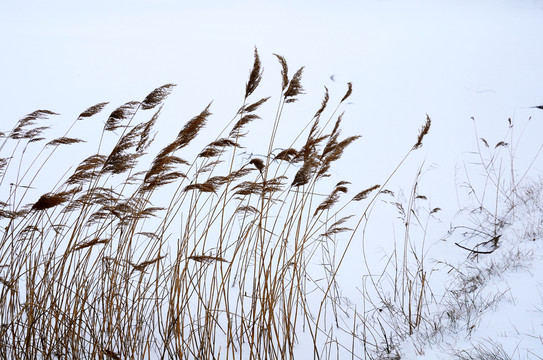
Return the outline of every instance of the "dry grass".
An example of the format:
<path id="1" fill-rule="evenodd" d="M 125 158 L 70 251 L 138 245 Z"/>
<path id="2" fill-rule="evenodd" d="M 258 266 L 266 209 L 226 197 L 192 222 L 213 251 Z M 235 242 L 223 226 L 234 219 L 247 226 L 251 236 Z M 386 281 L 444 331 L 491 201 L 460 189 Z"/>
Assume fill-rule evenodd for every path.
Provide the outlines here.
<path id="1" fill-rule="evenodd" d="M 369 339 L 362 339 L 361 324 L 365 324 L 364 313 L 355 312 L 349 327 L 340 325 L 337 314 L 346 311 L 340 300 L 336 278 L 357 230 L 380 192 L 378 184 L 347 198 L 349 182 L 339 178 L 331 191 L 326 191 L 330 168 L 359 136 L 339 137 L 343 114 L 336 116 L 339 107 L 352 93 L 352 83 L 336 108 L 329 110 L 328 88 L 321 106 L 307 125 L 311 128 L 305 142 L 298 142 L 302 132 L 276 154 L 276 132 L 289 105 L 303 95 L 302 78 L 303 66 L 289 78 L 287 60 L 277 54 L 281 67 L 282 92 L 265 156 L 252 158 L 240 167 L 240 147 L 252 121 L 261 118 L 256 112 L 270 97 L 251 100 L 262 79 L 262 67 L 257 49 L 242 103 L 230 125 L 190 160 L 185 160 L 183 151 L 194 141 L 211 116 L 211 104 L 187 122 L 174 139 L 145 164 L 163 104 L 175 86 L 171 83 L 155 89 L 141 101 L 131 101 L 113 110 L 106 119 L 96 153 L 82 160 L 72 173 L 60 175 L 56 186 L 45 194 L 36 193 L 36 177 L 54 166 L 49 160 L 54 152 L 66 150 L 84 140 L 69 137 L 71 126 L 63 137 L 46 141 L 47 125 L 40 126 L 53 112 L 39 109 L 20 120 L 12 130 L 5 132 L 0 152 L 12 151 L 0 160 L 2 242 L 0 248 L 0 357 L 14 359 L 84 358 L 115 359 L 135 358 L 262 359 L 293 359 L 299 348 L 312 351 L 315 358 L 329 358 L 335 353 L 346 353 L 357 359 L 365 355 L 357 350 L 361 342 L 366 350 Z M 424 269 L 418 269 L 416 275 L 405 274 L 403 285 L 412 326 L 420 324 L 419 302 L 424 295 Z M 109 103 L 100 103 L 82 112 L 76 121 L 99 115 Z M 122 132 L 109 152 L 103 152 L 103 137 L 112 136 L 117 129 Z M 36 159 L 26 168 L 21 168 L 28 147 L 38 149 Z M 421 146 L 430 125 L 429 117 L 411 151 Z M 351 332 L 352 344 L 345 344 L 337 333 Z M 328 117 L 326 124 L 336 119 L 331 132 L 320 122 L 325 113 Z M 356 216 L 346 213 L 348 204 L 355 205 Z M 349 240 L 338 246 L 337 236 Z M 318 265 L 317 254 L 322 254 L 323 264 Z"/>

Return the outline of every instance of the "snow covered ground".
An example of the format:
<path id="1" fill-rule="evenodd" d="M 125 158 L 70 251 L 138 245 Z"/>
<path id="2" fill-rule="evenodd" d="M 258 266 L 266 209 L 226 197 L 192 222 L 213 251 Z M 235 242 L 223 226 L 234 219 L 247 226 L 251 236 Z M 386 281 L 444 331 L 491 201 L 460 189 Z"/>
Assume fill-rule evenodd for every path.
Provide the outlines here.
<path id="1" fill-rule="evenodd" d="M 522 218 L 502 235 L 501 241 L 502 245 L 488 257 L 482 255 L 478 262 L 469 260 L 462 262 L 460 258 L 447 278 L 448 290 L 433 308 L 434 312 L 429 320 L 436 319 L 436 328 L 417 331 L 400 345 L 402 359 L 543 359 L 543 252 L 541 228 L 542 214 L 540 209 L 532 214 L 538 229 L 536 233 L 524 233 Z M 428 285 L 432 288 L 433 282 Z"/>

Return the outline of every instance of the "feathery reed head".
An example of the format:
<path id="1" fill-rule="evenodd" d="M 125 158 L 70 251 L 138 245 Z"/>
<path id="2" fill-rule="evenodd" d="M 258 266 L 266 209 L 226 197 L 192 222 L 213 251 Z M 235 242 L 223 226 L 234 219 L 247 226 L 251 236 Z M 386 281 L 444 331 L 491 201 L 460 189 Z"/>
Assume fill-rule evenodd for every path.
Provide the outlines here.
<path id="1" fill-rule="evenodd" d="M 190 120 L 183 128 L 179 133 L 175 142 L 175 149 L 177 150 L 186 146 L 195 138 L 201 129 L 206 125 L 207 119 L 211 114 L 209 110 L 211 103 L 209 103 L 206 107 L 201 113 Z"/>
<path id="2" fill-rule="evenodd" d="M 9 138 L 17 140 L 24 139 L 35 139 L 45 130 L 49 128 L 48 126 L 37 127 L 32 129 L 27 130 L 24 128 L 35 124 L 37 120 L 42 120 L 46 119 L 51 115 L 58 115 L 60 114 L 47 110 L 37 110 L 33 112 L 20 119 L 17 125 L 13 131 L 9 134 Z"/>
<path id="3" fill-rule="evenodd" d="M 32 205 L 31 210 L 42 211 L 59 205 L 65 202 L 72 196 L 81 189 L 77 188 L 71 190 L 54 194 L 48 193 L 41 196 L 37 202 Z"/>
<path id="4" fill-rule="evenodd" d="M 381 185 L 375 185 L 371 187 L 360 192 L 354 196 L 352 200 L 355 201 L 360 201 L 367 198 L 368 195 L 375 190 L 381 187 L 379 186 Z"/>
<path id="5" fill-rule="evenodd" d="M 293 187 L 297 187 L 308 184 L 314 172 L 319 163 L 315 155 L 308 157 L 305 161 L 303 165 L 298 171 L 295 176 L 291 185 Z"/>
<path id="6" fill-rule="evenodd" d="M 255 46 L 254 55 L 254 64 L 249 76 L 249 80 L 246 85 L 246 89 L 245 98 L 248 98 L 255 90 L 258 86 L 262 78 L 262 72 L 260 59 L 258 53 L 257 49 Z"/>
<path id="7" fill-rule="evenodd" d="M 53 140 L 47 143 L 46 146 L 50 146 L 65 145 L 73 144 L 82 142 L 86 142 L 84 140 L 75 138 L 62 137 Z"/>
<path id="8" fill-rule="evenodd" d="M 270 97 L 266 97 L 264 98 L 263 98 L 254 103 L 248 105 L 242 106 L 238 112 L 238 114 L 241 114 L 246 112 L 248 113 L 256 111 L 260 106 L 268 100 L 270 99 Z"/>
<path id="9" fill-rule="evenodd" d="M 327 87 L 325 85 L 325 95 L 323 100 L 321 106 L 317 112 L 315 113 L 314 118 L 318 118 L 322 113 L 325 109 L 329 100 L 329 92 Z"/>
<path id="10" fill-rule="evenodd" d="M 76 245 L 73 249 L 73 251 L 76 251 L 95 246 L 96 245 L 103 244 L 107 244 L 112 239 L 106 239 L 94 238 L 94 239 L 86 241 Z"/>
<path id="11" fill-rule="evenodd" d="M 256 158 L 254 158 L 248 163 L 254 165 L 261 173 L 265 166 L 263 160 Z"/>
<path id="12" fill-rule="evenodd" d="M 102 102 L 90 107 L 83 112 L 78 116 L 78 120 L 80 120 L 87 117 L 90 117 L 100 112 L 109 102 Z"/>
<path id="13" fill-rule="evenodd" d="M 211 182 L 206 182 L 204 183 L 198 183 L 187 185 L 184 189 L 185 192 L 192 190 L 198 190 L 202 192 L 211 192 L 216 193 L 217 191 L 217 186 Z"/>
<path id="14" fill-rule="evenodd" d="M 144 124 L 139 124 L 122 137 L 114 148 L 105 162 L 101 171 L 104 173 L 121 174 L 133 168 L 136 164 L 139 157 L 143 155 L 142 153 L 138 153 L 134 151 L 130 152 L 129 150 L 139 144 L 142 132 L 144 128 Z"/>
<path id="15" fill-rule="evenodd" d="M 66 184 L 72 185 L 77 184 L 81 184 L 94 178 L 99 176 L 99 172 L 95 170 L 102 166 L 105 162 L 107 158 L 105 155 L 100 155 L 96 154 L 89 157 L 80 163 L 80 164 L 76 169 L 74 173 L 70 176 L 66 182 Z"/>
<path id="16" fill-rule="evenodd" d="M 297 339 L 313 341 L 313 349 L 330 354 L 339 343 L 328 331 L 333 325 L 365 347 L 365 334 L 355 330 L 368 317 L 340 298 L 340 267 L 359 226 L 371 213 L 373 201 L 357 214 L 352 231 L 348 215 L 343 212 L 352 202 L 364 200 L 373 190 L 378 197 L 379 184 L 351 196 L 348 181 L 336 181 L 332 189 L 323 194 L 321 178 L 334 175 L 329 169 L 358 136 L 339 137 L 343 113 L 332 123 L 340 106 L 352 93 L 352 83 L 325 123 L 321 119 L 330 102 L 329 88 L 325 87 L 324 98 L 300 133 L 292 133 L 293 122 L 285 122 L 284 104 L 292 102 L 304 91 L 301 82 L 303 66 L 289 79 L 286 59 L 276 54 L 281 66 L 281 94 L 268 143 L 257 140 L 252 146 L 268 148 L 266 154 L 248 157 L 237 149 L 249 123 L 261 118 L 255 113 L 270 97 L 250 101 L 262 79 L 262 65 L 255 47 L 254 62 L 244 89 L 242 106 L 234 108 L 233 128 L 222 131 L 201 149 L 185 149 L 208 122 L 210 105 L 183 125 L 166 146 L 156 148 L 157 154 L 142 169 L 145 152 L 155 150 L 153 142 L 162 105 L 174 85 L 169 83 L 152 91 L 142 102 L 132 101 L 117 108 L 107 117 L 98 148 L 99 154 L 107 131 L 123 130 L 108 155 L 95 154 L 81 161 L 68 180 L 30 205 L 22 205 L 38 185 L 37 175 L 49 158 L 39 152 L 35 160 L 46 159 L 43 165 L 27 161 L 33 147 L 25 144 L 39 140 L 46 127 L 36 121 L 56 113 L 41 109 L 21 119 L 3 141 L 11 145 L 13 139 L 29 139 L 0 160 L 0 186 L 6 186 L 0 208 L 3 241 L 0 246 L 0 297 L 7 306 L 0 306 L 0 348 L 5 358 L 163 358 L 182 354 L 201 359 L 248 354 L 256 358 L 293 358 Z M 65 134 L 36 150 L 53 154 L 63 146 L 83 141 Z M 84 110 L 76 120 L 93 116 L 106 109 L 106 101 Z M 414 147 L 420 147 L 430 124 L 429 117 Z M 352 330 L 341 328 L 350 313 L 354 322 Z M 274 143 L 285 138 L 280 129 L 289 131 L 287 145 Z M 137 111 L 153 109 L 154 115 L 141 111 L 136 119 Z M 419 293 L 416 282 L 411 293 Z M 31 166 L 23 170 L 24 160 Z M 43 175 L 56 175 L 54 170 Z M 335 316 L 335 324 L 327 320 Z"/>
<path id="17" fill-rule="evenodd" d="M 330 209 L 339 199 L 339 193 L 347 193 L 348 189 L 345 185 L 349 184 L 351 183 L 344 181 L 342 181 L 337 184 L 332 192 L 317 208 L 314 213 L 314 217 L 319 211 L 322 211 Z"/>
<path id="18" fill-rule="evenodd" d="M 152 109 L 161 103 L 171 92 L 173 87 L 177 85 L 174 84 L 167 84 L 153 90 L 141 103 L 141 108 L 144 110 Z"/>
<path id="19" fill-rule="evenodd" d="M 274 160 L 280 160 L 290 162 L 295 162 L 295 159 L 299 158 L 298 157 L 298 153 L 296 149 L 292 148 L 288 148 L 281 151 L 274 157 Z"/>
<path id="20" fill-rule="evenodd" d="M 113 131 L 122 126 L 121 123 L 124 120 L 128 119 L 133 116 L 136 110 L 140 105 L 141 103 L 137 101 L 128 102 L 114 110 L 110 115 L 105 124 L 104 130 L 109 131 Z"/>
<path id="21" fill-rule="evenodd" d="M 290 82 L 288 87 L 284 94 L 284 97 L 287 103 L 294 102 L 298 100 L 294 97 L 296 96 L 303 93 L 304 90 L 301 84 L 301 80 L 304 67 L 301 67 L 293 76 L 293 77 Z"/>
<path id="22" fill-rule="evenodd" d="M 413 146 L 413 150 L 420 148 L 422 145 L 422 141 L 424 137 L 429 131 L 431 123 L 431 120 L 429 116 L 427 114 L 426 117 L 426 121 L 424 125 L 422 127 L 418 135 L 416 144 Z"/>
<path id="23" fill-rule="evenodd" d="M 352 83 L 350 82 L 348 82 L 348 89 L 346 93 L 340 102 L 344 102 L 347 98 L 351 96 L 352 92 Z"/>
<path id="24" fill-rule="evenodd" d="M 242 137 L 246 134 L 241 133 L 241 131 L 245 125 L 251 122 L 256 119 L 260 119 L 259 115 L 253 114 L 248 114 L 243 116 L 240 120 L 238 120 L 230 132 L 229 136 L 232 137 Z"/>
<path id="25" fill-rule="evenodd" d="M 282 90 L 284 91 L 287 87 L 289 82 L 288 77 L 288 68 L 287 63 L 284 57 L 280 55 L 276 54 L 272 54 L 277 57 L 281 65 L 282 71 L 281 69 L 282 83 Z"/>

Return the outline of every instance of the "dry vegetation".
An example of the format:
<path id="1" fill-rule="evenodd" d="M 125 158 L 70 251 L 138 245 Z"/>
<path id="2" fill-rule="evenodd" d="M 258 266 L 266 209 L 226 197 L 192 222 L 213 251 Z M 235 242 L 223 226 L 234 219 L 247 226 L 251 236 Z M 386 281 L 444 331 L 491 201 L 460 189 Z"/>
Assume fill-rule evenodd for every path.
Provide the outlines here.
<path id="1" fill-rule="evenodd" d="M 46 119 L 58 115 L 48 110 L 37 110 L 18 121 L 13 129 L 2 133 L 0 168 L 0 215 L 2 243 L 0 249 L 0 358 L 17 359 L 77 358 L 82 359 L 216 359 L 293 359 L 300 348 L 306 351 L 299 358 L 328 358 L 341 352 L 358 359 L 382 352 L 392 353 L 383 325 L 370 319 L 372 311 L 360 312 L 350 308 L 351 328 L 338 321 L 338 312 L 342 312 L 336 279 L 349 248 L 375 200 L 390 179 L 381 179 L 381 185 L 353 185 L 343 178 L 331 181 L 330 169 L 359 135 L 342 137 L 339 130 L 344 116 L 337 113 L 352 92 L 351 83 L 337 105 L 330 110 L 328 90 L 307 128 L 286 144 L 278 144 L 277 131 L 288 106 L 303 94 L 302 67 L 290 78 L 286 60 L 279 55 L 282 83 L 272 129 L 262 157 L 255 156 L 239 166 L 241 151 L 252 122 L 260 118 L 259 108 L 271 98 L 252 99 L 262 77 L 261 61 L 255 49 L 254 64 L 247 81 L 242 106 L 222 132 L 192 158 L 186 158 L 187 150 L 211 116 L 211 105 L 188 121 L 169 144 L 150 155 L 162 105 L 174 87 L 173 83 L 157 88 L 141 101 L 131 101 L 116 108 L 105 120 L 97 153 L 82 160 L 70 174 L 60 175 L 56 187 L 37 195 L 35 178 L 43 172 L 56 177 L 55 164 L 48 162 L 53 153 L 67 151 L 85 140 L 69 137 L 73 125 L 88 118 L 102 116 L 107 102 L 85 109 L 61 138 L 46 139 Z M 422 323 L 426 269 L 418 268 L 413 272 L 405 264 L 399 267 L 397 290 L 409 334 Z M 419 148 L 431 125 L 428 118 L 406 155 Z M 120 134 L 115 145 L 105 153 L 103 137 Z M 30 162 L 24 160 L 27 153 L 37 154 Z M 337 238 L 346 239 L 339 247 Z"/>

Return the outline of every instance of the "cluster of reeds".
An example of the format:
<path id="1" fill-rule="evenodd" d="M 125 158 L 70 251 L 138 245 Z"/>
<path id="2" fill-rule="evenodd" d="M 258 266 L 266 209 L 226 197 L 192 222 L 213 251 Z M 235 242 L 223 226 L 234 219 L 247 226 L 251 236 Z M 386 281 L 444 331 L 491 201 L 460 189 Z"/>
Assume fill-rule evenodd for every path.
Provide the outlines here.
<path id="1" fill-rule="evenodd" d="M 525 295 L 512 292 L 507 279 L 511 272 L 531 270 L 532 263 L 540 259 L 537 249 L 541 237 L 543 206 L 542 181 L 535 166 L 543 148 L 542 144 L 535 152 L 533 145 L 524 140 L 530 121 L 526 122 L 518 136 L 513 130 L 520 125 L 508 119 L 505 135 L 493 141 L 478 135 L 476 120 L 472 117 L 476 146 L 476 151 L 468 153 L 469 157 L 463 167 L 463 181 L 457 185 L 459 189 L 466 189 L 458 198 L 463 206 L 450 225 L 450 229 L 444 238 L 439 241 L 443 250 L 430 260 L 424 245 L 424 236 L 418 236 L 411 241 L 405 240 L 411 249 L 407 252 L 419 266 L 404 267 L 394 279 L 404 278 L 404 273 L 411 274 L 408 279 L 419 280 L 411 283 L 418 289 L 413 300 L 417 300 L 415 323 L 411 319 L 411 310 L 403 323 L 403 328 L 409 327 L 409 335 L 413 334 L 413 328 L 418 330 L 408 339 L 405 331 L 397 337 L 413 344 L 419 354 L 423 354 L 425 348 L 429 343 L 456 358 L 462 359 L 513 358 L 513 354 L 532 351 L 528 344 L 521 350 L 519 344 L 514 342 L 501 344 L 496 340 L 503 335 L 480 326 L 502 305 Z M 421 221 L 424 209 L 411 208 L 405 212 L 399 204 L 400 213 L 411 213 L 416 221 L 405 221 L 406 228 L 416 225 L 425 233 L 426 225 Z M 402 324 L 397 325 L 398 314 L 405 314 L 398 302 L 389 300 L 389 310 L 394 309 L 396 314 L 387 316 L 388 321 L 402 328 Z M 456 338 L 469 339 L 471 348 L 465 348 L 442 340 L 451 335 Z M 529 154 L 521 158 L 519 154 L 526 150 L 520 148 L 528 148 Z M 416 181 L 411 198 L 420 199 L 416 194 Z M 438 277 L 439 281 L 432 281 L 429 286 L 430 275 Z M 519 334 L 519 338 L 531 338 L 532 334 Z M 433 214 L 436 208 L 426 210 L 426 214 Z M 541 341 L 536 341 L 536 348 L 540 345 Z M 447 251 L 456 254 L 447 256 Z"/>
<path id="2" fill-rule="evenodd" d="M 52 155 L 84 141 L 70 136 L 71 127 L 88 118 L 101 116 L 108 103 L 100 103 L 83 111 L 61 138 L 47 139 L 46 119 L 57 113 L 40 109 L 20 119 L 12 130 L 2 133 L 0 168 L 0 215 L 2 242 L 0 246 L 0 357 L 14 359 L 85 358 L 276 359 L 293 358 L 301 348 L 305 359 L 311 351 L 316 358 L 327 358 L 336 350 L 346 351 L 356 358 L 365 356 L 349 345 L 336 340 L 329 324 L 337 322 L 336 276 L 361 223 L 380 191 L 379 184 L 348 195 L 350 183 L 342 178 L 330 183 L 330 168 L 359 136 L 341 137 L 340 128 L 343 116 L 336 113 L 352 92 L 351 83 L 335 108 L 330 110 L 328 88 L 317 112 L 307 120 L 309 130 L 292 139 L 276 139 L 277 131 L 289 107 L 304 91 L 301 83 L 303 67 L 290 78 L 286 60 L 277 54 L 282 75 L 281 94 L 264 156 L 245 159 L 240 152 L 252 122 L 261 118 L 257 110 L 271 98 L 252 99 L 262 79 L 262 66 L 256 49 L 242 104 L 230 123 L 193 158 L 185 158 L 186 151 L 212 116 L 210 105 L 187 122 L 170 142 L 150 156 L 162 107 L 175 85 L 160 86 L 141 101 L 130 101 L 116 108 L 106 117 L 97 152 L 83 159 L 70 174 L 59 175 L 57 184 L 42 194 L 36 180 L 39 175 L 56 176 L 55 163 L 50 161 Z M 420 147 L 431 123 L 428 118 L 410 152 Z M 104 153 L 105 137 L 121 134 L 112 148 Z M 366 342 L 357 327 L 358 313 L 351 336 L 354 342 Z M 338 249 L 331 249 L 339 236 L 348 240 Z M 26 162 L 26 153 L 35 153 L 35 158 Z M 345 214 L 348 204 L 354 214 Z M 320 266 L 314 259 L 325 259 Z"/>
<path id="3" fill-rule="evenodd" d="M 528 163 L 521 167 L 516 164 L 520 144 L 525 145 L 521 138 L 527 131 L 523 128 L 519 136 L 514 135 L 515 124 L 508 118 L 506 135 L 493 141 L 479 136 L 475 121 L 472 117 L 477 147 L 464 167 L 464 181 L 456 186 L 467 191 L 459 199 L 464 207 L 451 222 L 450 231 L 442 238 L 428 240 L 428 228 L 442 214 L 439 207 L 431 206 L 420 185 L 423 167 L 418 168 L 410 192 L 396 194 L 387 190 L 380 190 L 382 200 L 396 209 L 401 236 L 391 249 L 386 249 L 381 262 L 369 261 L 376 254 L 366 251 L 367 245 L 373 238 L 367 239 L 364 230 L 361 235 L 366 269 L 361 296 L 364 301 L 364 316 L 360 316 L 360 321 L 364 326 L 365 352 L 388 358 L 400 358 L 402 351 L 401 346 L 408 343 L 421 355 L 427 345 L 442 346 L 440 342 L 447 333 L 468 338 L 476 331 L 484 314 L 497 308 L 502 301 L 508 298 L 508 289 L 498 289 L 488 286 L 490 279 L 502 276 L 509 271 L 525 267 L 534 259 L 528 244 L 541 238 L 541 178 L 534 180 L 530 176 L 543 148 L 542 144 L 531 158 L 521 159 Z M 451 354 L 479 354 L 476 350 L 460 352 L 452 347 Z M 364 229 L 372 218 L 370 209 L 370 216 L 363 219 Z"/>

